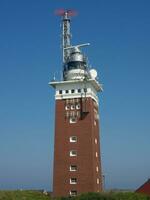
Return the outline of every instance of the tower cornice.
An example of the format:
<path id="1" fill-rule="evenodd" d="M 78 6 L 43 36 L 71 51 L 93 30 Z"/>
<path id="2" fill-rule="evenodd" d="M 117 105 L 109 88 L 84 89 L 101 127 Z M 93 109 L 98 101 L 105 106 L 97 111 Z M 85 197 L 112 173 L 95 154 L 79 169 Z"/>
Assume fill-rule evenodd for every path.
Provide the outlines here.
<path id="1" fill-rule="evenodd" d="M 79 83 L 84 84 L 90 83 L 94 88 L 97 92 L 99 92 L 103 91 L 102 84 L 101 84 L 95 79 L 87 79 L 89 80 L 84 81 L 86 80 L 75 80 L 61 81 L 53 81 L 49 82 L 49 86 L 50 85 L 54 88 L 56 88 L 56 86 L 60 85 L 64 86 L 70 84 L 70 85 L 78 83 L 79 85 Z"/>

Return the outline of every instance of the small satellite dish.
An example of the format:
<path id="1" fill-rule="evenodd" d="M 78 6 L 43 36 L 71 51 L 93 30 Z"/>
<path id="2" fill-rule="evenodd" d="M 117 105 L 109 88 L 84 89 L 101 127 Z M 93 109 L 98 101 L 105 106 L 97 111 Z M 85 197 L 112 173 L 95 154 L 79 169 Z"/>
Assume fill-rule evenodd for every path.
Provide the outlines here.
<path id="1" fill-rule="evenodd" d="M 91 69 L 90 72 L 91 78 L 94 79 L 97 77 L 97 71 L 95 69 Z"/>

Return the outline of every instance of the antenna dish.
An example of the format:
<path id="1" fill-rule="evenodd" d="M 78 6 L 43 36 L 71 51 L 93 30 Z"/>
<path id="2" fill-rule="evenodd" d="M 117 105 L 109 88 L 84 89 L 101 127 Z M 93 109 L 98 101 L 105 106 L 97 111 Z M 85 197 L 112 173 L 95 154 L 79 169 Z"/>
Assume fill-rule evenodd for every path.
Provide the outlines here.
<path id="1" fill-rule="evenodd" d="M 91 69 L 90 72 L 91 78 L 94 79 L 97 77 L 97 71 L 95 69 Z"/>

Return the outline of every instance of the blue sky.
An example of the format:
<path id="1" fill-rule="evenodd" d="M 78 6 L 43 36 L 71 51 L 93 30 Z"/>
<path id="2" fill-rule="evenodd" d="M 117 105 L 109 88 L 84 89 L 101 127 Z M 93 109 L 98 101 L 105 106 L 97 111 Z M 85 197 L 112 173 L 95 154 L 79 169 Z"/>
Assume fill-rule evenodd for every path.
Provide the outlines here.
<path id="1" fill-rule="evenodd" d="M 67 0 L 2 0 L 0 2 L 0 113 L 0 189 L 15 189 L 22 188 L 26 189 L 35 188 L 43 188 L 48 189 L 52 187 L 52 172 L 54 125 L 54 90 L 48 87 L 48 83 L 55 72 L 58 78 L 62 68 L 61 64 L 60 35 L 60 18 L 54 15 L 54 10 L 58 8 L 72 8 L 78 11 L 78 16 L 72 19 L 72 33 L 73 35 L 72 44 L 76 44 L 88 42 L 92 44 L 85 51 L 89 58 L 90 64 L 97 69 L 105 91 L 99 95 L 100 101 L 101 139 L 101 147 L 103 172 L 106 177 L 106 188 L 128 188 L 135 189 L 150 177 L 150 107 L 149 105 L 150 99 L 150 1 L 148 0 L 93 0 L 91 1 Z"/>

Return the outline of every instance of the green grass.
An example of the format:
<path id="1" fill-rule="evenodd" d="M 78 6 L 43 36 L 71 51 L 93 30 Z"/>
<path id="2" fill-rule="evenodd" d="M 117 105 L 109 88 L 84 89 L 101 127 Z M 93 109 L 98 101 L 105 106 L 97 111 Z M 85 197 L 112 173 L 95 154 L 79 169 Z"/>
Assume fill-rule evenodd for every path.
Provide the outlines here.
<path id="1" fill-rule="evenodd" d="M 106 193 L 91 193 L 83 194 L 73 198 L 63 198 L 63 197 L 55 200 L 150 200 L 150 197 L 143 195 L 132 192 L 108 192 Z"/>
<path id="2" fill-rule="evenodd" d="M 132 192 L 108 192 L 106 193 L 93 193 L 83 194 L 73 200 L 150 200 L 150 197 L 143 195 Z"/>
<path id="3" fill-rule="evenodd" d="M 50 197 L 49 197 L 45 195 L 40 192 L 36 191 L 0 191 L 0 200 L 50 200 Z"/>
<path id="4" fill-rule="evenodd" d="M 132 192 L 108 192 L 106 193 L 91 193 L 83 194 L 73 198 L 65 198 L 65 197 L 54 199 L 57 200 L 150 200 L 150 197 Z M 0 200 L 51 200 L 49 199 L 53 200 L 50 197 L 45 195 L 40 192 L 36 191 L 0 191 Z"/>

